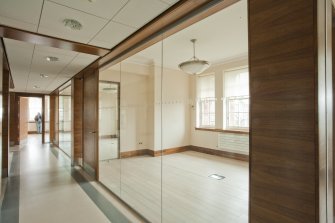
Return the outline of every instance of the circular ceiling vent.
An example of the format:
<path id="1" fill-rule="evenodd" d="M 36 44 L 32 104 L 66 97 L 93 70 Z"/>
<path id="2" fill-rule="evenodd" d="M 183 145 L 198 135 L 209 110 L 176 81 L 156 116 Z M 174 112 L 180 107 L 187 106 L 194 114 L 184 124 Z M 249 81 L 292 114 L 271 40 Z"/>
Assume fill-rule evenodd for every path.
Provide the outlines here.
<path id="1" fill-rule="evenodd" d="M 64 19 L 63 22 L 64 26 L 73 30 L 81 30 L 82 28 L 82 24 L 78 21 L 74 19 Z"/>

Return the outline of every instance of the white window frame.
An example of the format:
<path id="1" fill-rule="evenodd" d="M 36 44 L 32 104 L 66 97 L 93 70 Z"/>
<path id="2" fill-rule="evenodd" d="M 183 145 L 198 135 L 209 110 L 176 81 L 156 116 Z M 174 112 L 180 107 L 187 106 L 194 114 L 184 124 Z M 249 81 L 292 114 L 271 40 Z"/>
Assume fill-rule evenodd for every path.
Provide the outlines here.
<path id="1" fill-rule="evenodd" d="M 229 130 L 245 130 L 243 131 L 249 130 L 250 125 L 249 121 L 247 127 L 240 126 L 234 126 L 229 124 L 229 116 L 231 112 L 229 110 L 229 105 L 230 101 L 235 100 L 244 100 L 248 99 L 250 105 L 250 96 L 246 95 L 242 96 L 236 96 L 226 97 L 226 129 Z M 244 113 L 248 114 L 249 118 L 248 120 L 250 120 L 250 112 L 249 110 L 246 112 L 240 112 L 242 111 L 234 112 L 235 113 L 239 113 L 237 114 Z"/>
<path id="2" fill-rule="evenodd" d="M 209 128 L 214 129 L 216 126 L 216 104 L 215 85 L 215 73 L 206 73 L 208 74 L 203 74 L 196 77 L 197 79 L 198 77 L 213 76 L 214 78 L 214 97 L 210 97 L 202 98 L 201 99 L 198 95 L 197 89 L 196 92 L 196 96 L 197 100 L 196 105 L 196 127 L 199 128 Z M 206 103 L 209 102 L 213 102 L 214 104 L 214 110 L 213 112 L 209 112 L 209 120 L 211 115 L 215 116 L 214 117 L 214 123 L 211 125 L 203 125 L 203 116 L 204 112 L 201 111 L 202 106 L 202 103 Z M 198 81 L 196 78 L 196 90 L 198 87 Z"/>
<path id="3" fill-rule="evenodd" d="M 216 102 L 216 98 L 214 97 L 210 97 L 206 98 L 202 98 L 198 100 L 198 106 L 197 104 L 198 112 L 198 122 L 199 120 L 198 126 L 200 128 L 215 128 L 216 113 L 215 110 Z M 205 114 L 207 114 L 209 119 L 208 121 L 210 124 L 210 119 L 212 114 L 214 117 L 214 122 L 213 124 L 205 125 L 202 123 L 205 121 L 203 121 Z M 204 103 L 208 103 L 209 108 L 209 112 L 208 114 L 202 111 L 202 104 Z M 214 110 L 212 113 L 210 110 L 210 103 L 214 103 Z"/>

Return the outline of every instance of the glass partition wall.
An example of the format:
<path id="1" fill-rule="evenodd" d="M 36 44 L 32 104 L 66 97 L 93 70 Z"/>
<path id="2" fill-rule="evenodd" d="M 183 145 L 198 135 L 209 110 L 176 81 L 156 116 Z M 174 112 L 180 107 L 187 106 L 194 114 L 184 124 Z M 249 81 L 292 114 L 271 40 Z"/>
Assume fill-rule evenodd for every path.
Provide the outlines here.
<path id="1" fill-rule="evenodd" d="M 101 72 L 99 76 L 99 180 L 112 191 L 120 197 L 121 189 L 120 156 L 121 158 L 120 149 L 120 72 L 121 72 L 120 68 L 121 64 L 118 64 L 111 67 L 104 72 Z"/>
<path id="2" fill-rule="evenodd" d="M 71 86 L 68 86 L 59 92 L 59 146 L 67 155 L 71 157 L 72 153 L 71 132 Z"/>
<path id="3" fill-rule="evenodd" d="M 99 127 L 100 134 L 99 157 L 100 163 L 99 180 L 113 192 L 150 222 L 207 222 L 248 222 L 248 199 L 249 109 L 247 23 L 247 1 L 243 0 L 161 41 L 128 58 L 120 63 L 100 72 Z M 190 60 L 193 56 L 209 62 L 210 66 L 198 72 L 195 67 L 180 67 L 181 63 Z M 119 106 L 119 114 L 113 108 Z M 119 135 L 116 130 L 119 126 Z M 233 29 L 232 22 L 236 25 Z"/>
<path id="4" fill-rule="evenodd" d="M 99 81 L 99 173 L 99 180 L 113 192 L 121 198 L 151 222 L 161 222 L 161 214 L 162 204 L 161 195 L 162 165 L 161 160 L 160 113 L 161 105 L 160 101 L 161 95 L 161 61 L 162 43 L 158 43 L 149 50 L 157 56 L 155 60 L 145 58 L 140 55 L 135 55 L 120 63 L 100 72 Z"/>
<path id="5" fill-rule="evenodd" d="M 50 143 L 50 96 L 46 96 L 48 95 L 44 96 L 45 102 L 45 107 L 44 111 L 45 111 L 44 117 L 45 127 L 45 141 L 46 143 Z"/>

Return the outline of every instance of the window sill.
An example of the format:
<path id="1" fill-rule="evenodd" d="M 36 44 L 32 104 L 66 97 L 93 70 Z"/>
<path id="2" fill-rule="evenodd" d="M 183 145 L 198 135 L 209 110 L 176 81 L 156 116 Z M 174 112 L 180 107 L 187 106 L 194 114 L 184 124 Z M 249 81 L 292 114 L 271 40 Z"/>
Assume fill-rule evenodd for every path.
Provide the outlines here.
<path id="1" fill-rule="evenodd" d="M 248 130 L 243 131 L 245 130 L 231 130 L 223 129 L 207 128 L 195 128 L 195 130 L 205 131 L 218 132 L 228 133 L 243 134 L 247 134 L 248 136 L 249 132 Z"/>

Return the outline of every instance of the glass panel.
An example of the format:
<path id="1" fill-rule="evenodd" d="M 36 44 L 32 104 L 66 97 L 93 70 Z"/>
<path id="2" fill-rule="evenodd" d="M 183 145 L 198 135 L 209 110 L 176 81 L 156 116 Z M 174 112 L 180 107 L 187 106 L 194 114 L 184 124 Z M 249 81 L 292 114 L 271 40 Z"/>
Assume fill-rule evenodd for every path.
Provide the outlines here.
<path id="1" fill-rule="evenodd" d="M 236 98 L 236 96 L 249 96 L 248 63 L 246 57 L 248 53 L 247 28 L 247 1 L 241 1 L 165 39 L 163 45 L 162 104 L 162 149 L 165 153 L 162 157 L 162 219 L 163 223 L 186 222 L 198 223 L 217 222 L 248 222 L 248 162 L 227 158 L 227 154 L 241 154 L 245 155 L 249 153 L 248 135 L 223 132 L 198 130 L 196 127 L 223 129 L 226 121 L 235 126 L 248 126 L 249 98 Z M 190 40 L 196 38 L 196 57 L 200 60 L 208 60 L 211 65 L 208 69 L 198 75 L 188 74 L 179 68 L 179 64 L 190 59 L 192 55 L 193 46 Z M 240 69 L 231 75 L 224 79 L 225 71 Z M 231 23 L 237 24 L 232 28 Z M 233 99 L 228 101 L 229 96 Z M 231 81 L 229 85 L 226 81 Z"/>
<path id="2" fill-rule="evenodd" d="M 120 196 L 120 177 L 121 179 L 120 168 L 120 111 L 119 113 L 120 105 L 120 64 L 117 64 L 103 71 L 100 71 L 99 78 L 99 181 L 101 182 L 113 192 L 119 196 Z"/>
<path id="3" fill-rule="evenodd" d="M 44 113 L 45 121 L 44 119 L 45 125 L 45 142 L 48 143 L 50 142 L 50 96 L 47 96 L 46 94 L 45 99 L 45 115 Z"/>
<path id="4" fill-rule="evenodd" d="M 121 152 L 121 198 L 145 217 L 148 221 L 157 223 L 161 222 L 161 136 L 161 65 L 162 43 L 160 42 L 152 46 L 122 62 L 121 67 Z"/>
<path id="5" fill-rule="evenodd" d="M 62 90 L 59 94 L 59 146 L 67 155 L 71 157 L 72 155 L 72 144 L 71 139 L 72 141 L 71 130 L 71 118 L 72 120 L 71 114 L 72 110 L 71 109 L 71 85 Z"/>

